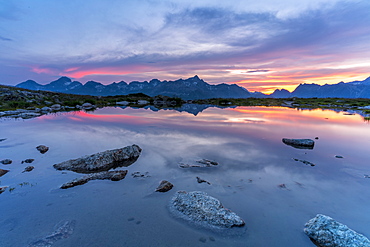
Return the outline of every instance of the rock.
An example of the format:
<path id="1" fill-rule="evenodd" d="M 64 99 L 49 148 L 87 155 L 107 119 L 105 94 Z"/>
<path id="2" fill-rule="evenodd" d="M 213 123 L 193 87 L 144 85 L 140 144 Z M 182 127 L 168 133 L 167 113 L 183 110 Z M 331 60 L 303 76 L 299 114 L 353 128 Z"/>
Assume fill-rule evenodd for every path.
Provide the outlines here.
<path id="1" fill-rule="evenodd" d="M 138 172 L 134 172 L 131 174 L 133 178 L 145 178 L 150 177 L 149 172 L 142 173 Z"/>
<path id="2" fill-rule="evenodd" d="M 317 214 L 316 217 L 308 221 L 305 225 L 304 231 L 307 235 L 317 246 L 324 247 L 366 247 L 370 246 L 370 240 L 361 234 L 356 232 L 344 225 L 336 221 L 330 217 L 321 214 Z"/>
<path id="3" fill-rule="evenodd" d="M 5 193 L 5 190 L 10 186 L 1 186 L 0 189 L 0 193 L 1 195 L 4 191 Z"/>
<path id="4" fill-rule="evenodd" d="M 65 189 L 84 184 L 91 180 L 107 180 L 118 181 L 124 179 L 127 174 L 128 170 L 121 170 L 117 171 L 105 171 L 86 175 L 80 178 L 78 178 L 64 184 L 59 188 L 64 189 Z"/>
<path id="5" fill-rule="evenodd" d="M 335 158 L 345 158 L 343 156 L 337 155 L 336 154 Z"/>
<path id="6" fill-rule="evenodd" d="M 76 221 L 72 220 L 73 221 L 65 221 L 60 223 L 56 226 L 56 230 L 54 232 L 47 236 L 28 245 L 28 247 L 49 247 L 53 245 L 56 241 L 63 239 L 65 239 L 71 236 L 74 230 Z"/>
<path id="7" fill-rule="evenodd" d="M 315 166 L 315 164 L 311 162 L 305 160 L 301 160 L 299 159 L 293 158 L 294 161 L 297 161 L 302 163 L 306 165 Z"/>
<path id="8" fill-rule="evenodd" d="M 173 188 L 173 184 L 165 180 L 162 180 L 160 184 L 156 189 L 155 191 L 158 192 L 166 192 L 172 189 Z"/>
<path id="9" fill-rule="evenodd" d="M 218 164 L 217 162 L 206 159 L 203 159 L 195 162 L 205 165 L 206 167 L 217 166 Z"/>
<path id="10" fill-rule="evenodd" d="M 49 112 L 53 110 L 49 107 L 45 107 L 47 106 L 41 108 L 41 112 Z"/>
<path id="11" fill-rule="evenodd" d="M 0 142 L 5 141 L 7 139 L 5 138 L 1 139 L 0 138 Z"/>
<path id="12" fill-rule="evenodd" d="M 50 148 L 44 145 L 40 145 L 35 148 L 42 154 L 46 153 L 49 149 Z"/>
<path id="13" fill-rule="evenodd" d="M 8 171 L 10 170 L 0 169 L 0 177 L 4 175 L 8 172 L 10 172 Z"/>
<path id="14" fill-rule="evenodd" d="M 21 162 L 22 164 L 25 163 L 31 163 L 35 160 L 33 159 L 27 159 Z"/>
<path id="15" fill-rule="evenodd" d="M 50 110 L 57 111 L 61 109 L 61 105 L 59 104 L 55 104 L 49 107 L 52 109 Z"/>
<path id="16" fill-rule="evenodd" d="M 141 152 L 141 148 L 135 144 L 119 149 L 109 150 L 91 155 L 84 156 L 77 159 L 73 159 L 56 164 L 53 165 L 54 168 L 58 170 L 71 170 L 76 172 L 85 173 L 98 172 L 102 171 L 106 171 L 110 169 L 119 167 L 128 166 L 135 162 L 138 158 Z"/>
<path id="17" fill-rule="evenodd" d="M 95 106 L 90 103 L 86 103 L 82 104 L 81 108 L 82 106 L 82 108 L 87 110 L 90 109 L 95 108 Z"/>
<path id="18" fill-rule="evenodd" d="M 284 143 L 287 145 L 291 146 L 295 148 L 302 149 L 313 149 L 314 147 L 315 142 L 313 140 L 309 139 L 293 139 L 283 138 L 282 141 Z"/>
<path id="19" fill-rule="evenodd" d="M 181 215 L 181 217 L 197 224 L 209 227 L 223 228 L 240 227 L 245 225 L 245 222 L 237 215 L 233 212 L 223 207 L 220 201 L 213 197 L 209 196 L 204 192 L 196 191 L 192 192 L 178 191 L 173 197 L 170 202 L 170 210 Z"/>
<path id="20" fill-rule="evenodd" d="M 116 105 L 124 105 L 125 106 L 130 104 L 130 102 L 126 101 L 119 101 L 121 102 L 116 102 Z"/>
<path id="21" fill-rule="evenodd" d="M 146 105 L 150 103 L 149 101 L 145 100 L 138 100 L 138 102 L 136 102 L 140 105 Z"/>
<path id="22" fill-rule="evenodd" d="M 33 170 L 34 168 L 34 166 L 27 166 L 22 173 L 27 172 L 29 172 Z"/>
<path id="23" fill-rule="evenodd" d="M 191 164 L 179 163 L 179 167 L 182 168 L 186 168 L 203 167 L 210 167 L 217 166 L 218 164 L 217 162 L 206 159 L 204 159 L 196 161 L 196 164 Z"/>
<path id="24" fill-rule="evenodd" d="M 318 138 L 320 137 L 315 137 L 316 140 L 320 139 Z"/>
<path id="25" fill-rule="evenodd" d="M 209 182 L 205 180 L 200 178 L 201 177 L 196 177 L 198 183 L 206 183 L 210 185 L 210 182 Z"/>
<path id="26" fill-rule="evenodd" d="M 1 163 L 5 165 L 7 165 L 12 163 L 12 160 L 8 159 L 3 159 L 5 160 L 1 160 L 0 163 Z"/>

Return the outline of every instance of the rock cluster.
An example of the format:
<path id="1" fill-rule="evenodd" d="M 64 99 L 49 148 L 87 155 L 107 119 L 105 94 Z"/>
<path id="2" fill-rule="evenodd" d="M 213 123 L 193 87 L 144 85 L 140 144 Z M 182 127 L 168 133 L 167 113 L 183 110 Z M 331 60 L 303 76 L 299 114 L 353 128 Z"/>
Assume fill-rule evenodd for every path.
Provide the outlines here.
<path id="1" fill-rule="evenodd" d="M 283 138 L 282 141 L 284 143 L 287 145 L 291 146 L 295 148 L 302 149 L 313 149 L 314 147 L 315 142 L 313 140 L 309 139 L 293 139 Z"/>
<path id="2" fill-rule="evenodd" d="M 173 197 L 170 202 L 170 209 L 174 212 L 180 214 L 182 218 L 186 219 L 198 224 L 209 227 L 223 228 L 227 228 L 244 226 L 245 222 L 237 215 L 233 212 L 225 208 L 224 207 L 219 200 L 206 194 L 205 192 L 197 191 L 192 192 L 178 191 Z"/>
<path id="3" fill-rule="evenodd" d="M 117 171 L 105 171 L 86 175 L 80 178 L 78 178 L 64 184 L 59 188 L 64 189 L 65 189 L 84 184 L 91 180 L 107 180 L 118 181 L 124 179 L 127 174 L 128 170 L 121 170 Z"/>
<path id="4" fill-rule="evenodd" d="M 56 164 L 53 165 L 55 169 L 60 170 L 69 170 L 81 173 L 88 173 L 95 172 L 106 171 L 110 169 L 119 167 L 128 166 L 135 162 L 138 158 L 141 152 L 141 148 L 135 144 L 119 149 L 109 150 L 91 155 L 84 156 L 77 159 L 73 159 Z"/>
<path id="5" fill-rule="evenodd" d="M 316 217 L 308 221 L 305 225 L 304 231 L 317 246 L 324 247 L 370 247 L 370 240 L 361 234 L 356 232 L 344 225 L 336 221 L 330 217 L 321 214 L 317 214 Z"/>

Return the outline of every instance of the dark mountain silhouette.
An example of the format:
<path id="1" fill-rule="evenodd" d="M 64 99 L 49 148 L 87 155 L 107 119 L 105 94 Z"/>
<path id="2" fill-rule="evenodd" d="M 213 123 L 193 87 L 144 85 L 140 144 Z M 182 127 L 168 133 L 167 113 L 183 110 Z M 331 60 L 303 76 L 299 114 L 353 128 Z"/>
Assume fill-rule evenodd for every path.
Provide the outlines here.
<path id="1" fill-rule="evenodd" d="M 220 98 L 242 98 L 251 97 L 251 94 L 246 89 L 235 84 L 226 84 L 210 85 L 197 76 L 185 79 L 181 79 L 174 81 L 161 81 L 157 79 L 154 79 L 149 82 L 146 81 L 142 82 L 134 81 L 129 84 L 123 81 L 106 85 L 93 81 L 87 81 L 84 85 L 67 77 L 62 77 L 57 80 L 45 85 L 42 85 L 30 80 L 18 84 L 17 87 L 36 90 L 47 90 L 57 92 L 85 95 L 105 96 L 114 95 L 125 95 L 135 93 L 143 93 L 152 96 L 161 95 L 173 97 L 179 97 L 186 100 L 197 99 Z"/>

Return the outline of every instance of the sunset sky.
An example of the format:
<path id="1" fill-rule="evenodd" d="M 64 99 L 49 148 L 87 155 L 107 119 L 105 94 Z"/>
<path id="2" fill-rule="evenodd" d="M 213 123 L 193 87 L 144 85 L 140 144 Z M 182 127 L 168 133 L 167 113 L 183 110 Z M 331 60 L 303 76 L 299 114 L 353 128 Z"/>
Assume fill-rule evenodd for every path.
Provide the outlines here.
<path id="1" fill-rule="evenodd" d="M 257 0 L 234 1 L 214 0 L 88 0 L 0 0 L 0 84 L 13 85 L 29 79 L 45 84 L 62 76 L 66 76 L 84 83 L 90 79 L 106 84 L 123 80 L 129 82 L 134 80 L 141 81 L 153 79 L 168 80 L 184 79 L 197 75 L 210 84 L 227 83 L 236 83 L 252 91 L 271 92 L 278 87 L 292 90 L 300 83 L 336 83 L 342 81 L 362 80 L 370 76 L 370 0 L 364 0 Z"/>

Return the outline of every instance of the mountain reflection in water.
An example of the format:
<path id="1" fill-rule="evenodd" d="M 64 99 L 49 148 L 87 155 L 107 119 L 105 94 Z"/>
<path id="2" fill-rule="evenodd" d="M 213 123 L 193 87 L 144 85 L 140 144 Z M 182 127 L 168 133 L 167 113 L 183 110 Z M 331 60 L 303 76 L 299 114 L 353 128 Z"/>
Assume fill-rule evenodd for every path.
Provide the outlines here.
<path id="1" fill-rule="evenodd" d="M 315 246 L 303 232 L 304 224 L 319 213 L 328 215 L 369 237 L 370 235 L 368 206 L 370 202 L 368 192 L 370 181 L 365 175 L 370 175 L 369 154 L 370 133 L 369 126 L 360 115 L 349 115 L 328 110 L 300 110 L 278 107 L 199 108 L 192 106 L 194 111 L 188 111 L 124 108 L 105 108 L 90 112 L 74 112 L 42 116 L 38 118 L 26 120 L 0 120 L 0 139 L 6 139 L 0 143 L 0 160 L 12 159 L 14 163 L 0 167 L 11 171 L 1 177 L 1 185 L 16 188 L 0 195 L 2 209 L 0 215 L 0 246 L 25 246 L 49 235 L 59 222 L 76 221 L 73 233 L 66 238 L 56 241 L 53 246 L 203 246 L 207 245 L 216 246 Z M 168 202 L 177 190 L 203 191 L 221 201 L 225 207 L 239 215 L 247 223 L 242 233 L 235 234 L 231 231 L 224 234 L 194 227 L 193 225 L 172 217 L 168 210 Z M 126 178 L 117 182 L 104 180 L 96 181 L 65 190 L 58 189 L 60 185 L 81 176 L 77 173 L 56 171 L 51 165 L 70 159 L 133 144 L 139 145 L 143 150 L 138 160 L 128 168 L 129 172 Z M 315 140 L 314 150 L 296 149 L 281 142 L 283 138 L 309 138 Z M 220 165 L 213 167 L 180 168 L 179 164 L 205 159 L 217 161 Z M 153 192 L 161 180 L 167 180 L 174 184 L 174 188 L 166 193 Z M 36 169 L 27 173 L 22 173 L 26 165 L 20 162 L 29 158 L 36 159 L 32 164 Z M 50 149 L 46 154 L 40 154 L 35 147 L 41 144 L 47 145 Z M 315 166 L 306 165 L 293 159 L 311 161 Z M 135 171 L 149 176 L 141 177 L 131 176 Z M 211 183 L 198 183 L 196 176 Z"/>

